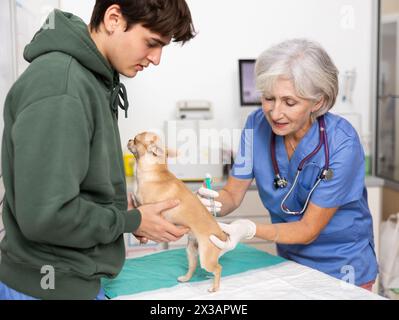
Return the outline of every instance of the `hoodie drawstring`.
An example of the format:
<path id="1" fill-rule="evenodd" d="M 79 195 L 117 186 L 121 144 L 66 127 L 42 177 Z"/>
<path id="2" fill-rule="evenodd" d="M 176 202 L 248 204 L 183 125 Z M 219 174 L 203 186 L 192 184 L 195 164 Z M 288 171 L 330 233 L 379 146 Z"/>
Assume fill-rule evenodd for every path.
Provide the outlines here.
<path id="1" fill-rule="evenodd" d="M 114 89 L 113 90 L 111 96 L 111 102 L 110 100 L 112 110 L 116 115 L 117 119 L 118 117 L 118 107 L 125 111 L 125 118 L 128 118 L 128 112 L 129 104 L 127 96 L 126 88 L 123 83 L 118 83 Z"/>

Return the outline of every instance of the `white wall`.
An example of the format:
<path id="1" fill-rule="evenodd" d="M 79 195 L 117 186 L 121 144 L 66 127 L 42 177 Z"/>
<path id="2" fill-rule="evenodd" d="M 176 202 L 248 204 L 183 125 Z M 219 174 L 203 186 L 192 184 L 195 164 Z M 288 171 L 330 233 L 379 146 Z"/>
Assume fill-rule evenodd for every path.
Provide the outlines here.
<path id="1" fill-rule="evenodd" d="M 369 117 L 372 102 L 370 98 L 372 58 L 371 52 L 372 40 L 372 0 L 276 0 L 272 1 L 256 0 L 187 0 L 191 10 L 195 26 L 199 33 L 197 37 L 183 47 L 175 45 L 165 48 L 160 66 L 150 68 L 133 79 L 122 79 L 128 89 L 131 108 L 127 121 L 121 115 L 120 124 L 122 144 L 138 132 L 154 128 L 162 129 L 165 120 L 174 118 L 176 101 L 183 99 L 208 99 L 214 104 L 214 114 L 220 128 L 237 128 L 241 126 L 245 114 L 249 112 L 248 108 L 240 108 L 239 103 L 237 59 L 242 58 L 256 58 L 263 50 L 276 43 L 289 38 L 298 37 L 306 37 L 320 42 L 330 54 L 341 72 L 355 68 L 357 72 L 357 80 L 353 100 L 353 105 L 337 103 L 335 111 L 361 114 L 361 125 L 354 123 L 364 134 L 370 132 Z M 61 4 L 61 8 L 79 15 L 88 23 L 94 1 L 64 0 Z M 357 117 L 351 117 L 355 123 Z"/>
<path id="2" fill-rule="evenodd" d="M 8 92 L 11 86 L 15 80 L 15 72 L 14 74 L 15 61 L 13 57 L 12 24 L 10 12 L 11 12 L 10 3 L 8 0 L 6 1 L 4 0 L 0 2 L 0 43 L 2 44 L 2 48 L 0 51 L 0 113 L 2 117 L 5 99 Z M 0 122 L 0 139 L 2 136 L 4 125 L 3 119 Z M 1 149 L 0 151 L 0 160 L 1 158 Z M 0 175 L 1 173 L 1 167 L 0 169 Z"/>
<path id="3" fill-rule="evenodd" d="M 0 0 L 0 41 L 1 45 L 0 56 L 0 114 L 3 115 L 4 102 L 9 90 L 20 74 L 27 68 L 28 64 L 23 57 L 23 52 L 24 48 L 31 40 L 35 32 L 40 28 L 50 11 L 55 7 L 59 6 L 59 0 Z M 0 120 L 0 139 L 3 131 L 4 122 Z"/>
<path id="4" fill-rule="evenodd" d="M 37 30 L 41 27 L 52 10 L 59 7 L 59 0 L 11 0 L 15 2 L 16 38 L 16 42 L 17 74 L 18 76 L 23 73 L 29 64 L 23 57 L 24 47 L 30 42 Z"/>
<path id="5" fill-rule="evenodd" d="M 8 91 L 15 79 L 14 78 L 12 39 L 12 33 L 9 1 L 1 1 L 0 4 L 0 40 L 2 44 L 2 50 L 0 50 L 0 100 L 1 110 L 2 110 L 5 97 Z"/>

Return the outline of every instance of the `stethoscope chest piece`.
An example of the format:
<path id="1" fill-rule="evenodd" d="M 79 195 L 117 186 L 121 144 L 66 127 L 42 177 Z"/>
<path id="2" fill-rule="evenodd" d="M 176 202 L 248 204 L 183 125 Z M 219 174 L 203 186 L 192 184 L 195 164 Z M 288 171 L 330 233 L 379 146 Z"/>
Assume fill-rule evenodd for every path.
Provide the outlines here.
<path id="1" fill-rule="evenodd" d="M 329 169 L 324 170 L 323 173 L 323 178 L 326 180 L 331 180 L 333 177 L 333 170 L 329 168 Z"/>
<path id="2" fill-rule="evenodd" d="M 285 178 L 283 178 L 278 175 L 277 174 L 274 180 L 274 188 L 277 189 L 281 189 L 286 188 L 288 184 L 288 180 Z"/>

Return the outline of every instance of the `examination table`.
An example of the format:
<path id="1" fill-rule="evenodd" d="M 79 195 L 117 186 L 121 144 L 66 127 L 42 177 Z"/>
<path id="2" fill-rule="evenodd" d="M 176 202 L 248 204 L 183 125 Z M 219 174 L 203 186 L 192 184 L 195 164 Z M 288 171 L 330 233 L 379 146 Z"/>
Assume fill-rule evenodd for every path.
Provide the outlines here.
<path id="1" fill-rule="evenodd" d="M 222 256 L 219 261 L 223 268 L 220 290 L 214 294 L 207 291 L 212 285 L 211 275 L 198 266 L 193 278 L 188 283 L 178 283 L 177 277 L 186 273 L 187 269 L 187 261 L 185 249 L 167 250 L 137 258 L 127 259 L 121 272 L 115 279 L 103 279 L 102 283 L 106 296 L 111 299 L 139 300 L 143 299 L 148 300 L 160 299 L 164 300 L 205 299 L 257 300 L 262 299 L 383 299 L 383 297 L 310 268 L 264 252 L 243 244 L 239 244 L 236 249 Z"/>

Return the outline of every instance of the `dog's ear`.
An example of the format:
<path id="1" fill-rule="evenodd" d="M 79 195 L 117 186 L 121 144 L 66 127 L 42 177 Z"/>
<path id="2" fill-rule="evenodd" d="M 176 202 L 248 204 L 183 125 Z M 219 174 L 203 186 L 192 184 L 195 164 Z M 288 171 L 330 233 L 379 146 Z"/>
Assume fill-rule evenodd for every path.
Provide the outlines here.
<path id="1" fill-rule="evenodd" d="M 180 155 L 179 154 L 178 150 L 174 149 L 167 148 L 166 151 L 166 153 L 167 157 L 172 158 L 176 158 Z"/>
<path id="2" fill-rule="evenodd" d="M 164 153 L 163 149 L 158 146 L 157 145 L 153 143 L 154 144 L 149 145 L 147 149 L 148 152 L 152 152 L 155 156 L 163 156 L 164 154 Z"/>

